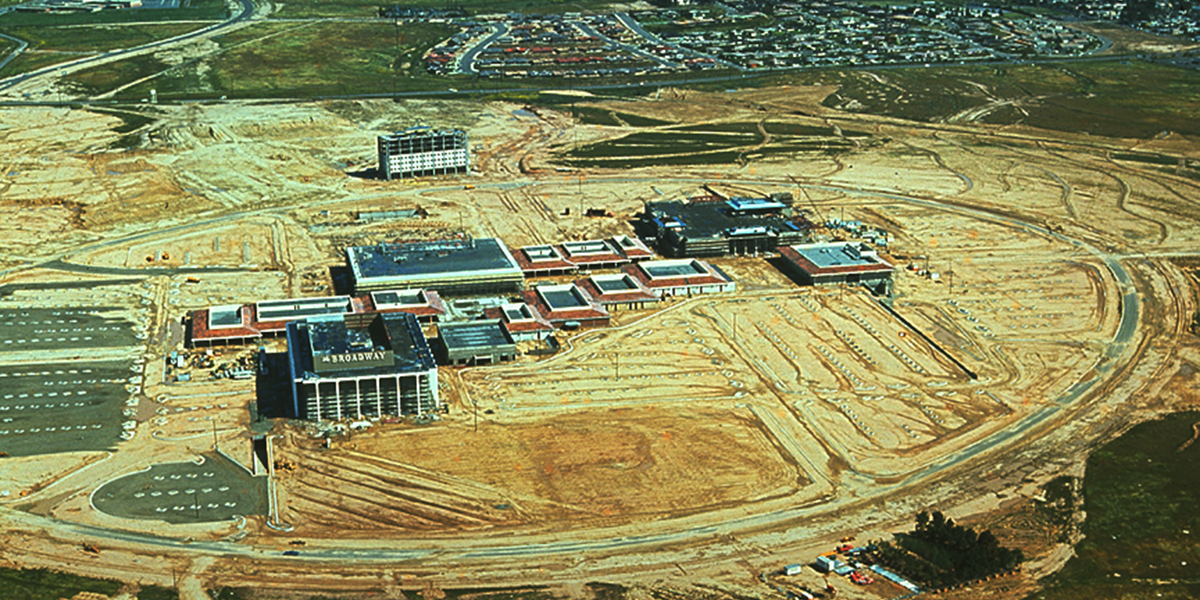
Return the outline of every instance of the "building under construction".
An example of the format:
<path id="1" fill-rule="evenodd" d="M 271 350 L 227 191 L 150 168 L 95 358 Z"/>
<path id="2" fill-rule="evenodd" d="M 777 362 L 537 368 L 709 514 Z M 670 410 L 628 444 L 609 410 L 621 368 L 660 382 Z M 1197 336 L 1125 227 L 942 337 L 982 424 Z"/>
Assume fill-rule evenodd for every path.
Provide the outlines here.
<path id="1" fill-rule="evenodd" d="M 287 327 L 289 365 L 292 383 L 293 410 L 296 417 L 313 420 L 335 420 L 386 415 L 419 414 L 440 410 L 436 363 L 416 317 L 407 313 L 377 313 L 364 315 L 339 315 L 315 317 L 289 323 Z"/>
<path id="2" fill-rule="evenodd" d="M 427 127 L 416 127 L 389 135 L 377 137 L 378 169 L 385 179 L 402 178 L 467 172 L 469 168 L 468 138 L 466 132 L 461 130 L 434 130 Z"/>
<path id="3" fill-rule="evenodd" d="M 726 198 L 714 195 L 679 201 L 647 202 L 641 218 L 641 228 L 646 235 L 653 238 L 659 252 L 666 256 L 681 258 L 735 255 L 755 255 L 773 252 L 779 247 L 808 242 L 813 224 L 802 216 L 793 216 L 790 194 L 780 194 L 769 198 Z"/>
<path id="4" fill-rule="evenodd" d="M 520 291 L 524 285 L 524 274 L 509 250 L 495 238 L 466 238 L 397 244 L 385 243 L 347 248 L 347 261 L 353 276 L 355 291 L 360 294 L 377 290 L 416 288 L 434 290 L 441 294 L 505 294 Z"/>

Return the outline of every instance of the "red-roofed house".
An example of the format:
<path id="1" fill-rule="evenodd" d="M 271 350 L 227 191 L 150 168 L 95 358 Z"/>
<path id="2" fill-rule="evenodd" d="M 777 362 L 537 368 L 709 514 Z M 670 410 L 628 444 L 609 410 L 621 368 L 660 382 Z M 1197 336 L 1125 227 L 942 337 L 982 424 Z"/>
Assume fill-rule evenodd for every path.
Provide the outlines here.
<path id="1" fill-rule="evenodd" d="M 660 298 L 651 290 L 634 277 L 626 273 L 594 275 L 587 278 L 576 280 L 575 284 L 607 309 L 611 310 L 619 308 L 632 309 L 642 309 L 648 303 L 658 302 Z"/>
<path id="2" fill-rule="evenodd" d="M 531 310 L 526 303 L 510 303 L 495 307 L 485 309 L 484 314 L 487 319 L 499 319 L 514 341 L 542 340 L 547 338 L 554 332 L 554 326 L 540 314 Z"/>
<path id="3" fill-rule="evenodd" d="M 575 284 L 560 284 L 558 285 L 544 285 L 522 292 L 522 296 L 531 311 L 536 312 L 557 328 L 599 327 L 608 325 L 610 314 L 604 307 Z"/>
<path id="4" fill-rule="evenodd" d="M 674 259 L 670 260 L 646 261 L 627 266 L 622 269 L 660 297 L 727 292 L 736 290 L 736 283 L 716 266 L 694 259 Z"/>
<path id="5" fill-rule="evenodd" d="M 856 242 L 835 242 L 807 244 L 781 247 L 779 251 L 791 272 L 802 285 L 821 285 L 841 283 L 878 283 L 888 279 L 893 275 L 894 267 L 875 252 L 864 245 Z"/>

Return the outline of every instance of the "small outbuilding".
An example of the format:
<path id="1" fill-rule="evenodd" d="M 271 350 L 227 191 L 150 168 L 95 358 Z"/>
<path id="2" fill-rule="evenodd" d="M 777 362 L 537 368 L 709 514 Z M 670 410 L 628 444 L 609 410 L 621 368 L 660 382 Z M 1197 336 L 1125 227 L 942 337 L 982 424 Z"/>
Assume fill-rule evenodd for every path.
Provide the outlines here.
<path id="1" fill-rule="evenodd" d="M 517 351 L 515 342 L 499 319 L 450 323 L 443 323 L 438 326 L 437 350 L 439 362 L 445 365 L 484 365 L 515 359 Z"/>

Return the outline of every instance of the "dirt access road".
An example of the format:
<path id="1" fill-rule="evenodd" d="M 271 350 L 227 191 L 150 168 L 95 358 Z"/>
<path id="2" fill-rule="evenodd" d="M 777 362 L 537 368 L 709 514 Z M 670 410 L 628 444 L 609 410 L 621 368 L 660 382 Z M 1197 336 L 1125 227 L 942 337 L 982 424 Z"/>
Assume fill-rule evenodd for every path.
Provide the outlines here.
<path id="1" fill-rule="evenodd" d="M 38 489 L 27 499 L 5 502 L 6 559 L 25 566 L 72 564 L 77 571 L 170 583 L 174 571 L 210 587 L 236 581 L 305 592 L 605 580 L 672 586 L 710 582 L 765 594 L 754 574 L 811 557 L 848 532 L 867 540 L 902 527 L 916 510 L 936 506 L 957 516 L 988 512 L 1010 498 L 1036 495 L 1039 482 L 1071 469 L 1085 451 L 1153 408 L 1152 400 L 1191 349 L 1183 329 L 1194 306 L 1188 281 L 1167 257 L 1193 253 L 1200 226 L 1195 219 L 1196 185 L 1186 179 L 1109 157 L 1116 148 L 1195 153 L 1191 140 L 1102 140 L 975 124 L 928 125 L 836 113 L 817 104 L 825 89 L 667 96 L 619 107 L 648 117 L 700 125 L 760 121 L 763 111 L 804 124 L 870 131 L 882 141 L 844 153 L 769 154 L 742 164 L 558 173 L 548 160 L 559 147 L 628 134 L 633 127 L 577 127 L 561 114 L 496 103 L 479 110 L 452 102 L 352 103 L 270 106 L 158 107 L 141 149 L 109 152 L 111 116 L 52 109 L 19 109 L 28 130 L 0 130 L 6 161 L 3 202 L 40 220 L 39 228 L 5 224 L 6 284 L 139 275 L 156 324 L 145 356 L 159 358 L 177 342 L 162 333 L 188 308 L 307 293 L 324 284 L 345 243 L 431 237 L 465 226 L 474 235 L 496 235 L 511 245 L 630 232 L 626 220 L 647 199 L 695 196 L 706 182 L 730 193 L 792 191 L 815 211 L 862 220 L 892 233 L 891 255 L 953 276 L 953 287 L 905 271 L 897 276 L 896 310 L 979 376 L 974 381 L 858 291 L 801 290 L 760 257 L 719 260 L 742 286 L 731 296 L 684 300 L 618 316 L 614 327 L 573 337 L 566 352 L 544 362 L 442 372 L 450 414 L 440 425 L 382 427 L 321 453 L 302 431 L 285 431 L 277 449 L 306 468 L 277 477 L 280 518 L 295 529 L 276 533 L 261 521 L 178 526 L 109 517 L 90 508 L 87 497 L 104 479 L 157 462 L 184 461 L 207 443 L 159 441 L 151 418 L 141 422 L 137 437 L 86 469 L 55 470 L 56 457 L 12 460 L 12 485 Z M 388 183 L 347 176 L 372 162 L 369 135 L 420 118 L 471 128 L 483 171 L 469 180 Z M 214 402 L 182 396 L 229 392 L 221 443 L 235 444 L 250 391 L 198 382 L 190 395 L 151 377 L 142 382 L 147 398 L 171 391 L 167 406 Z M 358 224 L 357 211 L 417 207 L 429 215 L 413 222 Z M 602 203 L 615 217 L 589 219 L 563 209 Z M 187 287 L 178 269 L 228 268 Z M 45 268 L 62 260 L 97 270 L 88 276 Z M 17 292 L 12 301 L 67 302 L 72 298 Z M 103 547 L 101 556 L 78 562 L 81 539 Z M 280 556 L 297 536 L 307 542 L 299 557 Z M 471 399 L 486 411 L 475 434 Z"/>

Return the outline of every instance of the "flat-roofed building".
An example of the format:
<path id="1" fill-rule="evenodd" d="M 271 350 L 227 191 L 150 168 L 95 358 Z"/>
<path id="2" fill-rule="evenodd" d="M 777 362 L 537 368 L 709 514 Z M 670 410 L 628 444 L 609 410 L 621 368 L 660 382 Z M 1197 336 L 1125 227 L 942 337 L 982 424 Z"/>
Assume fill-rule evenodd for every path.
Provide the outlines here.
<path id="1" fill-rule="evenodd" d="M 370 308 L 378 312 L 404 312 L 415 315 L 419 321 L 428 323 L 437 321 L 446 311 L 440 296 L 435 291 L 419 289 L 410 289 L 406 290 L 392 290 L 371 292 L 368 297 L 370 301 Z"/>
<path id="2" fill-rule="evenodd" d="M 791 206 L 771 198 L 725 198 L 717 196 L 704 196 L 684 202 L 678 201 L 646 202 L 641 219 L 641 227 L 654 237 L 659 252 L 676 258 L 756 254 L 773 252 L 777 247 L 809 241 L 813 224 L 802 216 L 793 216 Z"/>
<path id="3" fill-rule="evenodd" d="M 732 279 L 716 266 L 696 259 L 671 259 L 669 260 L 646 261 L 625 267 L 624 271 L 660 297 L 728 292 L 735 291 L 736 285 Z"/>
<path id="4" fill-rule="evenodd" d="M 516 342 L 526 341 L 543 340 L 551 336 L 554 331 L 554 326 L 540 314 L 530 309 L 526 302 L 517 302 L 489 308 L 484 311 L 485 316 L 490 319 L 498 319 Z"/>
<path id="5" fill-rule="evenodd" d="M 629 309 L 639 309 L 644 308 L 646 304 L 658 302 L 660 298 L 639 280 L 627 273 L 593 275 L 583 279 L 576 280 L 575 284 L 607 309 L 611 310 L 620 308 Z"/>
<path id="6" fill-rule="evenodd" d="M 461 130 L 435 130 L 425 127 L 417 127 L 389 135 L 377 136 L 378 167 L 381 174 L 387 179 L 467 172 L 470 164 L 467 133 Z"/>
<path id="7" fill-rule="evenodd" d="M 417 288 L 433 290 L 443 295 L 462 294 L 499 294 L 516 292 L 523 288 L 524 275 L 519 265 L 507 248 L 495 238 L 469 238 L 400 244 L 380 244 L 347 248 L 347 261 L 353 276 L 356 293 L 399 288 Z"/>
<path id="8" fill-rule="evenodd" d="M 541 277 L 562 275 L 572 273 L 577 270 L 577 265 L 563 257 L 559 250 L 552 245 L 541 245 L 520 248 L 513 254 L 518 264 L 526 277 Z"/>
<path id="9" fill-rule="evenodd" d="M 560 245 L 567 260 L 573 263 L 582 269 L 597 269 L 616 268 L 631 262 L 618 249 L 607 240 L 600 239 L 574 242 L 565 242 Z"/>
<path id="10" fill-rule="evenodd" d="M 489 320 L 443 323 L 438 326 L 438 356 L 443 365 L 478 365 L 491 364 L 515 359 L 517 354 L 516 343 L 499 319 Z"/>
<path id="11" fill-rule="evenodd" d="M 193 311 L 188 325 L 187 346 L 208 346 L 246 343 L 263 337 L 261 332 L 254 328 L 251 307 L 240 305 L 224 305 Z"/>
<path id="12" fill-rule="evenodd" d="M 437 366 L 417 319 L 412 314 L 396 312 L 346 316 L 318 316 L 290 322 L 287 327 L 289 367 L 292 381 L 293 412 L 297 417 L 312 420 L 336 420 L 387 415 L 420 414 L 441 410 L 437 382 Z"/>
<path id="13" fill-rule="evenodd" d="M 251 304 L 218 306 L 192 311 L 188 326 L 186 343 L 190 347 L 253 343 L 263 338 L 285 335 L 288 323 L 301 318 L 340 315 L 352 315 L 379 312 L 409 312 L 425 322 L 432 322 L 445 312 L 445 307 L 436 292 L 425 290 L 388 290 L 357 297 L 343 296 L 302 298 L 262 301 Z"/>
<path id="14" fill-rule="evenodd" d="M 518 249 L 513 254 L 526 277 L 544 277 L 570 274 L 582 270 L 605 269 L 614 269 L 633 262 L 654 258 L 654 253 L 640 240 L 627 236 L 616 236 L 612 238 L 566 242 L 556 245 L 548 245 L 529 246 Z"/>
<path id="15" fill-rule="evenodd" d="M 539 314 L 557 328 L 601 327 L 607 325 L 611 317 L 610 313 L 598 302 L 572 282 L 568 284 L 546 285 L 535 286 L 521 295 L 531 310 Z"/>
<path id="16" fill-rule="evenodd" d="M 874 285 L 891 279 L 894 269 L 892 265 L 864 244 L 857 242 L 832 242 L 797 245 L 780 248 L 780 253 L 790 273 L 803 285 L 821 285 L 845 283 L 862 283 L 868 285 Z"/>
<path id="17" fill-rule="evenodd" d="M 621 253 L 631 262 L 638 262 L 655 258 L 656 256 L 652 250 L 638 238 L 623 235 L 619 235 L 614 237 L 610 240 Z"/>

